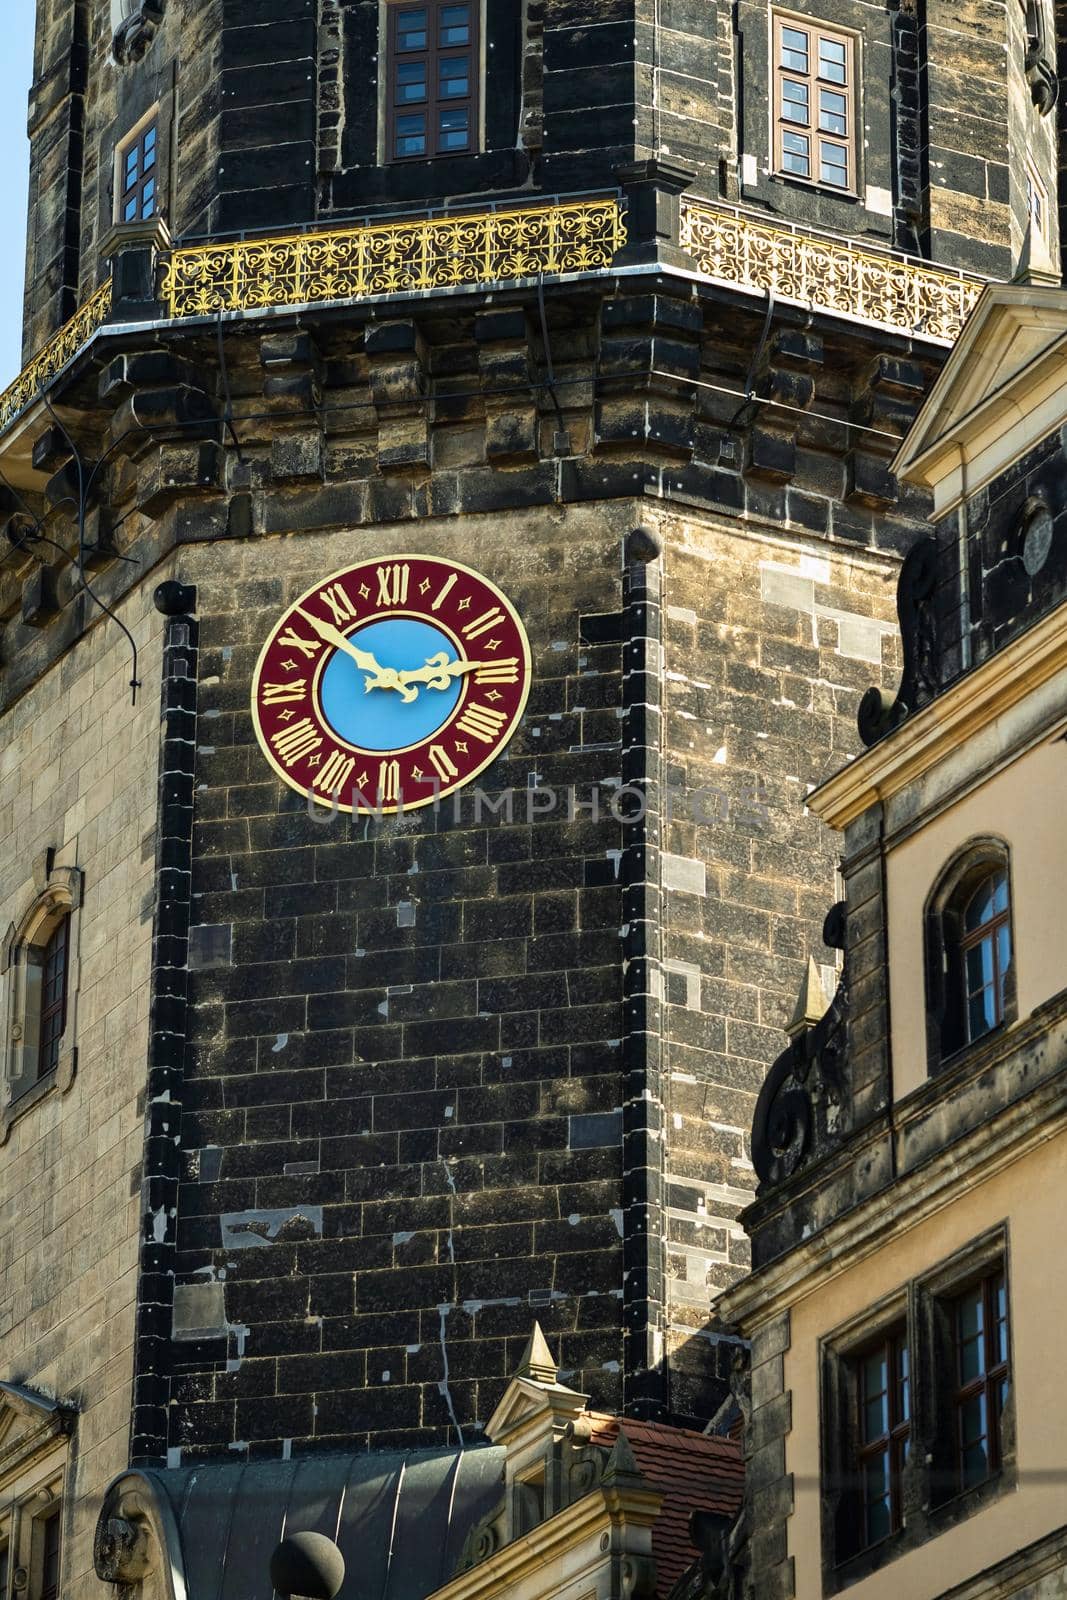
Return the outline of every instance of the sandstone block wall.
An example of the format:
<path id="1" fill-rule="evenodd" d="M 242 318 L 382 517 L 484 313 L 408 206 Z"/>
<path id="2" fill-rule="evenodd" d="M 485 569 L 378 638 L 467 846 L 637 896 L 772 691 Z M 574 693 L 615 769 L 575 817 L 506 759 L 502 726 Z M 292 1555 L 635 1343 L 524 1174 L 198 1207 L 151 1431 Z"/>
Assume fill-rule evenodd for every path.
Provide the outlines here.
<path id="1" fill-rule="evenodd" d="M 80 868 L 85 888 L 79 919 L 76 1074 L 67 1094 L 55 1089 L 16 1120 L 0 1157 L 0 1376 L 71 1403 L 78 1409 L 65 1510 L 64 1600 L 100 1593 L 92 1571 L 92 1540 L 102 1489 L 127 1460 L 130 1418 L 154 878 L 159 726 L 159 618 L 147 586 L 130 596 L 121 613 L 140 643 L 143 686 L 136 708 L 131 706 L 129 649 L 112 624 L 98 625 L 5 713 L 0 765 L 0 923 L 18 922 L 34 899 L 32 861 L 40 852 L 53 847 L 58 864 Z"/>

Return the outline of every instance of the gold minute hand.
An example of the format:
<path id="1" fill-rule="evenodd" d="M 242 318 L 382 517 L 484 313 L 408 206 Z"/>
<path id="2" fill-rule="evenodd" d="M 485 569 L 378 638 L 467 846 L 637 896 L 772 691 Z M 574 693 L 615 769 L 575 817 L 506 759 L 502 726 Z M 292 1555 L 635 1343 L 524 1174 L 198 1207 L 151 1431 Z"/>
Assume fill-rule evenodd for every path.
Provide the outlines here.
<path id="1" fill-rule="evenodd" d="M 399 691 L 406 701 L 416 696 L 407 694 L 396 669 L 382 667 L 371 653 L 361 650 L 333 625 L 298 606 L 294 608 L 324 642 L 329 643 L 349 656 L 362 671 L 374 675 L 365 679 L 365 692 L 375 688 L 394 689 Z"/>

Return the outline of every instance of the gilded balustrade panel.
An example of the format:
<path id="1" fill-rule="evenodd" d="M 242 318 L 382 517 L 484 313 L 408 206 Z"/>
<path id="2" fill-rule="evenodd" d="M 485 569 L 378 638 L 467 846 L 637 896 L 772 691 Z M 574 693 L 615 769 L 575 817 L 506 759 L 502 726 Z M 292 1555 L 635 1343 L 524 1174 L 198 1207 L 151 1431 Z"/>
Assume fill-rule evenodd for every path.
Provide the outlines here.
<path id="1" fill-rule="evenodd" d="M 112 301 L 112 286 L 109 280 L 96 291 L 0 396 L 0 431 L 6 428 L 41 392 L 78 352 L 109 315 Z"/>
<path id="2" fill-rule="evenodd" d="M 173 318 L 434 290 L 609 267 L 626 234 L 617 200 L 607 199 L 448 218 L 432 218 L 174 250 L 164 278 L 163 295 L 168 314 Z"/>
<path id="3" fill-rule="evenodd" d="M 982 287 L 982 282 L 903 258 L 860 249 L 851 243 L 765 224 L 732 211 L 693 201 L 682 201 L 680 244 L 693 256 L 699 271 L 718 282 L 772 292 L 779 299 L 945 344 L 954 342 Z"/>
<path id="4" fill-rule="evenodd" d="M 609 269 L 627 236 L 619 200 L 609 197 L 459 216 L 434 217 L 175 249 L 164 260 L 162 298 L 171 319 L 446 289 Z M 859 248 L 851 242 L 780 227 L 707 202 L 682 199 L 680 245 L 691 254 L 700 273 L 715 282 L 771 292 L 779 299 L 946 345 L 954 341 L 983 286 L 980 281 L 905 258 Z M 112 290 L 105 282 L 0 397 L 0 432 L 7 427 L 73 358 L 111 313 Z"/>

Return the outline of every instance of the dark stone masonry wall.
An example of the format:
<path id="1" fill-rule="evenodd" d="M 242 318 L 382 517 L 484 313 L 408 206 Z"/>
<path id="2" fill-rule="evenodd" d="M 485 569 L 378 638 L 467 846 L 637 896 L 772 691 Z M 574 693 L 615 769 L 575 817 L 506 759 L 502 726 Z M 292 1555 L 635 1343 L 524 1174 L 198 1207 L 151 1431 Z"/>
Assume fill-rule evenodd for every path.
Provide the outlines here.
<path id="1" fill-rule="evenodd" d="M 375 1444 L 444 1441 L 454 1423 L 472 1433 L 487 1418 L 537 1315 L 553 1337 L 568 1378 L 609 1406 L 621 1403 L 621 908 L 616 871 L 622 832 L 602 788 L 603 814 L 566 821 L 567 787 L 580 795 L 620 773 L 620 647 L 597 621 L 619 607 L 621 513 L 510 519 L 505 537 L 489 518 L 420 528 L 419 548 L 456 555 L 491 572 L 529 621 L 535 680 L 523 730 L 479 783 L 495 800 L 512 791 L 512 811 L 477 815 L 472 791 L 400 819 L 310 818 L 301 800 L 279 788 L 253 741 L 246 694 L 259 640 L 277 613 L 323 570 L 398 546 L 396 531 L 368 531 L 205 553 L 198 576 L 203 640 L 194 904 L 204 955 L 193 977 L 177 1266 L 180 1284 L 220 1283 L 227 1333 L 175 1341 L 171 1445 L 186 1453 L 247 1440 L 251 1453 L 373 1437 Z"/>

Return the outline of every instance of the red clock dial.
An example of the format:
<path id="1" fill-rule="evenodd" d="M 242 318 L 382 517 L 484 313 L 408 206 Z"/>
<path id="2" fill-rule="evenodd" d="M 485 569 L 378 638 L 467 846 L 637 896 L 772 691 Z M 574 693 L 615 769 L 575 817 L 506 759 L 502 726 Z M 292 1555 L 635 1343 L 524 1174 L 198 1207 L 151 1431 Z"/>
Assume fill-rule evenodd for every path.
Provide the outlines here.
<path id="1" fill-rule="evenodd" d="M 379 557 L 331 574 L 309 589 L 281 616 L 262 649 L 253 680 L 252 709 L 257 738 L 268 761 L 287 784 L 313 801 L 341 810 L 396 812 L 424 806 L 467 783 L 484 770 L 511 738 L 525 706 L 530 684 L 530 650 L 524 628 L 509 600 L 488 579 L 460 563 L 424 555 Z"/>

